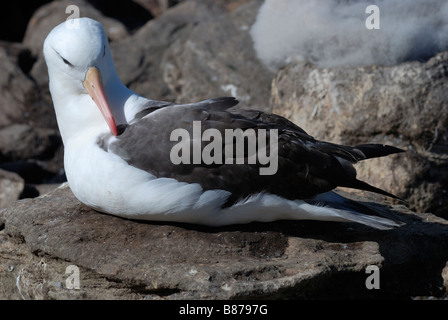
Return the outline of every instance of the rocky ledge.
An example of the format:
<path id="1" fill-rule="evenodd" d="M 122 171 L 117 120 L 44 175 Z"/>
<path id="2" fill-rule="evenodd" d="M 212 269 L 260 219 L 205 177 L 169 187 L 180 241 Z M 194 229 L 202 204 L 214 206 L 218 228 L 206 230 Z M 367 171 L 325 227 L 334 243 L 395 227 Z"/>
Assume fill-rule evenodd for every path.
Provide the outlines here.
<path id="1" fill-rule="evenodd" d="M 417 214 L 400 205 L 391 206 L 405 226 L 389 231 L 379 231 L 355 224 L 306 221 L 281 221 L 273 223 L 257 223 L 220 228 L 209 228 L 190 225 L 152 223 L 128 220 L 96 212 L 78 202 L 66 183 L 47 194 L 34 199 L 21 200 L 0 213 L 0 299 L 242 299 L 265 298 L 285 299 L 380 298 L 443 297 L 448 278 L 446 263 L 448 259 L 448 221 L 430 214 Z M 375 266 L 378 278 L 368 278 L 374 274 L 366 273 L 368 266 Z M 80 282 L 72 282 L 74 273 L 74 267 Z M 365 283 L 380 287 L 368 289 Z"/>

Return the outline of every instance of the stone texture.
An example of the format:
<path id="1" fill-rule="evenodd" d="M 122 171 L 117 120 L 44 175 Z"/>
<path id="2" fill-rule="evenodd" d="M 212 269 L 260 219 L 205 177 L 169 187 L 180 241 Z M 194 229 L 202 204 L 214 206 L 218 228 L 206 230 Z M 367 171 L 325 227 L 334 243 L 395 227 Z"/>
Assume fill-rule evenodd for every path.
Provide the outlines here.
<path id="1" fill-rule="evenodd" d="M 208 228 L 190 225 L 138 222 L 98 213 L 84 206 L 76 200 L 66 184 L 40 198 L 19 201 L 0 214 L 1 237 L 0 248 L 0 278 L 2 282 L 0 298 L 7 299 L 182 299 L 287 298 L 409 298 L 413 296 L 440 296 L 444 293 L 442 271 L 448 258 L 448 222 L 429 214 L 415 214 L 400 206 L 395 206 L 396 214 L 408 225 L 391 231 L 381 232 L 357 224 L 304 221 L 260 223 L 222 228 Z M 365 268 L 373 264 L 380 268 L 380 290 L 367 290 L 365 284 L 367 276 Z M 76 265 L 80 270 L 80 290 L 68 289 L 65 282 L 68 276 L 65 271 L 69 265 Z"/>
<path id="2" fill-rule="evenodd" d="M 36 128 L 26 124 L 14 124 L 0 130 L 0 159 L 4 161 L 14 161 L 32 158 L 50 158 L 54 153 L 56 148 L 60 146 L 61 142 L 57 131 L 52 129 Z"/>
<path id="3" fill-rule="evenodd" d="M 28 78 L 21 70 L 17 63 L 17 56 L 12 56 L 8 53 L 10 45 L 4 44 L 4 46 L 0 46 L 0 106 L 2 111 L 0 114 L 0 128 L 4 127 L 13 123 L 22 122 L 27 115 L 26 113 L 27 97 L 35 88 L 33 81 Z"/>
<path id="4" fill-rule="evenodd" d="M 23 179 L 18 175 L 12 172 L 10 172 L 0 169 L 0 209 L 7 207 L 20 198 L 20 196 L 24 189 L 25 184 Z"/>
<path id="5" fill-rule="evenodd" d="M 154 17 L 158 17 L 164 14 L 168 9 L 170 7 L 177 4 L 183 0 L 135 0 L 133 1 L 139 4 L 139 5 L 143 7 L 151 13 Z"/>
<path id="6" fill-rule="evenodd" d="M 447 159 L 448 143 L 448 52 L 443 52 L 430 59 L 427 63 L 411 62 L 389 67 L 370 66 L 324 69 L 305 63 L 292 64 L 279 71 L 272 83 L 272 102 L 275 112 L 290 119 L 316 138 L 344 144 L 381 143 L 394 145 L 405 149 L 407 154 L 383 159 L 370 160 L 358 165 L 358 175 L 365 181 L 403 197 L 418 211 L 427 211 L 446 216 L 448 205 L 447 189 L 448 183 Z"/>
<path id="7" fill-rule="evenodd" d="M 272 75 L 260 63 L 256 58 L 251 43 L 249 28 L 255 17 L 256 11 L 261 2 L 255 1 L 241 4 L 231 11 L 227 8 L 210 1 L 187 1 L 169 9 L 163 16 L 149 22 L 134 35 L 119 42 L 112 43 L 111 47 L 119 75 L 123 82 L 139 94 L 155 99 L 182 102 L 198 101 L 209 97 L 235 95 L 241 102 L 241 106 L 269 110 L 269 91 Z"/>
<path id="8" fill-rule="evenodd" d="M 269 89 L 272 76 L 258 61 L 252 46 L 249 31 L 260 3 L 258 0 L 242 5 L 230 13 L 224 11 L 217 15 L 209 15 L 208 19 L 201 21 L 191 32 L 188 37 L 183 37 L 173 43 L 165 53 L 162 62 L 162 70 L 164 79 L 170 90 L 176 94 L 176 100 L 180 102 L 198 101 L 204 98 L 225 95 L 235 96 L 240 102 L 240 107 L 264 110 L 269 110 Z"/>

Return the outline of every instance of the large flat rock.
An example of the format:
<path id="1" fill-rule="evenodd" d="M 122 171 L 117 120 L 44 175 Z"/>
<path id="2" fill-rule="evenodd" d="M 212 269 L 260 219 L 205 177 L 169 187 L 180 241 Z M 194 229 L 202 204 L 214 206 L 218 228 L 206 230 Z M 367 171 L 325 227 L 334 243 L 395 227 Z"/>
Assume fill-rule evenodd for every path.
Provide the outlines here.
<path id="1" fill-rule="evenodd" d="M 298 298 L 408 298 L 414 296 L 443 295 L 442 271 L 448 259 L 448 221 L 429 214 L 416 214 L 401 206 L 393 206 L 398 218 L 408 224 L 403 227 L 389 231 L 380 231 L 356 224 L 306 221 L 282 221 L 271 223 L 257 223 L 220 228 L 209 228 L 193 225 L 152 223 L 128 220 L 96 212 L 79 203 L 66 184 L 39 198 L 19 201 L 0 213 L 0 239 L 0 299 L 212 299 L 267 298 L 285 299 Z M 372 264 L 379 268 L 380 289 L 367 289 L 365 284 L 368 276 L 365 269 Z M 70 274 L 65 271 L 70 264 L 79 268 L 80 289 L 68 289 L 66 281 Z"/>

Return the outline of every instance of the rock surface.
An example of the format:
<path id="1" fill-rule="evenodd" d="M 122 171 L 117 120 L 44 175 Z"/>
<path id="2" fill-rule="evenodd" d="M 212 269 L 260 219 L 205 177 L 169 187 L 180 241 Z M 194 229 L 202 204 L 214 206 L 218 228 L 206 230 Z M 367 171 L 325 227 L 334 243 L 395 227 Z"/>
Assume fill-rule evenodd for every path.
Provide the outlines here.
<path id="1" fill-rule="evenodd" d="M 448 184 L 447 158 L 448 146 L 448 51 L 435 56 L 426 63 L 410 62 L 390 67 L 369 66 L 365 67 L 351 67 L 324 69 L 305 63 L 291 64 L 277 74 L 272 84 L 272 100 L 274 112 L 287 117 L 317 139 L 352 145 L 367 143 L 377 143 L 390 144 L 406 150 L 405 154 L 362 162 L 357 165 L 359 177 L 369 183 L 403 197 L 418 211 L 429 211 L 447 218 L 448 206 L 447 188 Z"/>
<path id="2" fill-rule="evenodd" d="M 24 189 L 25 185 L 24 180 L 18 175 L 12 172 L 0 169 L 0 208 L 4 208 L 12 204 L 19 199 Z"/>
<path id="3" fill-rule="evenodd" d="M 234 95 L 241 101 L 241 106 L 265 110 L 269 110 L 269 94 L 272 75 L 259 62 L 251 45 L 249 30 L 261 1 L 253 1 L 241 4 L 229 12 L 228 8 L 209 1 L 187 1 L 167 11 L 165 15 L 148 23 L 132 36 L 119 42 L 112 43 L 111 47 L 119 75 L 123 82 L 139 94 L 157 99 L 181 102 L 199 101 L 210 97 Z"/>
<path id="4" fill-rule="evenodd" d="M 407 225 L 391 231 L 381 232 L 356 224 L 303 221 L 291 222 L 260 223 L 222 228 L 208 228 L 189 225 L 150 223 L 127 220 L 96 212 L 79 203 L 66 184 L 40 198 L 20 201 L 0 213 L 0 225 L 4 226 L 0 234 L 0 298 L 5 299 L 237 299 L 266 298 L 282 299 L 301 298 L 409 298 L 413 296 L 440 296 L 444 294 L 442 271 L 448 258 L 448 222 L 430 214 L 415 214 L 400 206 L 395 206 L 396 214 Z M 368 276 L 365 268 L 370 265 L 378 266 L 380 274 L 380 289 L 367 289 L 365 284 Z M 68 289 L 66 281 L 71 274 L 65 269 L 72 264 L 79 268 L 79 289 Z"/>
<path id="5" fill-rule="evenodd" d="M 4 42 L 0 48 L 0 59 L 1 63 L 0 68 L 0 104 L 2 107 L 2 111 L 0 114 L 0 128 L 10 125 L 17 122 L 22 122 L 24 117 L 26 117 L 27 102 L 27 97 L 35 88 L 33 81 L 28 78 L 19 67 L 18 62 L 19 51 L 15 51 L 17 55 L 11 55 L 7 52 L 10 51 L 12 46 Z"/>
<path id="6" fill-rule="evenodd" d="M 52 129 L 36 128 L 26 124 L 14 124 L 12 125 L 0 130 L 0 157 L 2 160 L 11 161 L 30 158 L 43 158 L 54 153 L 60 142 L 57 131 Z"/>
<path id="7" fill-rule="evenodd" d="M 264 110 L 269 110 L 269 91 L 272 75 L 259 62 L 251 45 L 252 41 L 249 32 L 250 27 L 255 19 L 254 14 L 259 6 L 259 2 L 255 1 L 240 7 L 229 13 L 224 10 L 214 14 L 201 14 L 200 17 L 209 16 L 207 20 L 202 20 L 191 32 L 188 37 L 183 37 L 174 42 L 165 53 L 162 60 L 162 68 L 163 78 L 169 89 L 175 94 L 177 102 L 184 102 L 199 101 L 205 97 L 213 97 L 226 95 L 237 97 L 242 107 Z M 206 9 L 218 11 L 216 7 Z"/>

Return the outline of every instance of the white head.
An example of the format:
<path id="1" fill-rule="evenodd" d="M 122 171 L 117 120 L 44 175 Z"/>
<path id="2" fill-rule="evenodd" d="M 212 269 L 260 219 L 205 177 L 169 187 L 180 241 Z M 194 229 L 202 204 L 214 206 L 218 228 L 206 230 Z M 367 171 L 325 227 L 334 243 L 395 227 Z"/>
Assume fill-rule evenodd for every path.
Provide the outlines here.
<path id="1" fill-rule="evenodd" d="M 55 108 L 61 134 L 63 139 L 67 138 L 81 130 L 85 130 L 94 126 L 103 128 L 107 124 L 112 134 L 117 135 L 117 128 L 113 114 L 123 113 L 123 110 L 113 110 L 121 107 L 116 105 L 112 111 L 106 95 L 107 87 L 124 87 L 119 79 L 114 66 L 106 35 L 100 23 L 88 18 L 80 18 L 78 27 L 70 26 L 64 22 L 54 28 L 46 38 L 43 50 L 48 69 L 50 82 L 50 90 Z"/>

